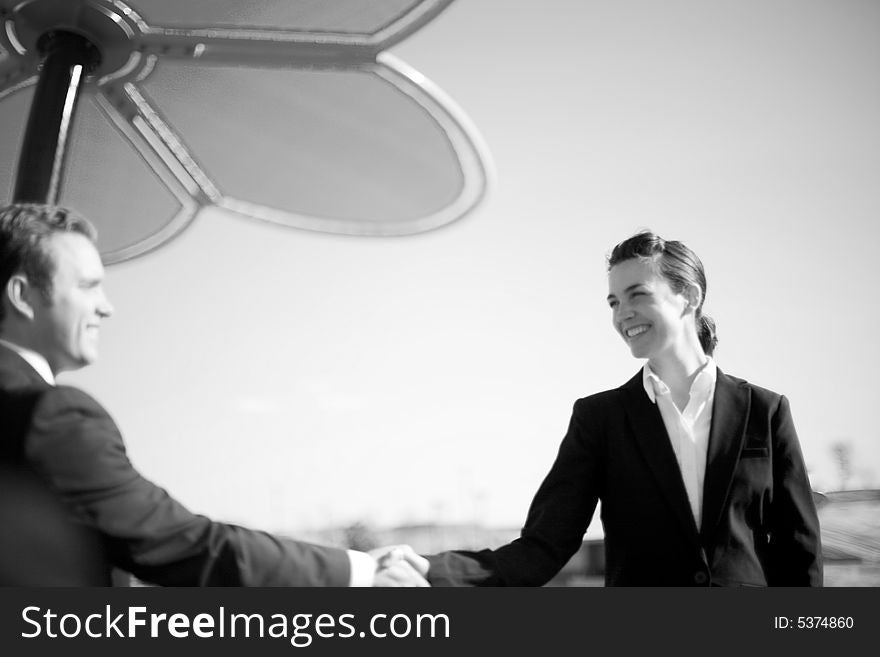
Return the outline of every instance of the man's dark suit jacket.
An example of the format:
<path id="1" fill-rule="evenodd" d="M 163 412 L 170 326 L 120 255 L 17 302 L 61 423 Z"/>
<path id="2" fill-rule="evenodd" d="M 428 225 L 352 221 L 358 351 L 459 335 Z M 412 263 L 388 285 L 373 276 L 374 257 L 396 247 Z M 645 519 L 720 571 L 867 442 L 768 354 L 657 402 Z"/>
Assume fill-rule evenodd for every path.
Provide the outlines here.
<path id="1" fill-rule="evenodd" d="M 100 535 L 107 555 L 104 583 L 110 583 L 110 565 L 136 575 L 142 581 L 163 585 L 280 586 L 348 586 L 350 574 L 349 558 L 344 550 L 290 540 L 228 524 L 214 522 L 204 516 L 193 514 L 162 489 L 141 476 L 130 463 L 118 428 L 102 406 L 81 390 L 66 386 L 51 386 L 19 355 L 0 344 L 0 461 L 30 469 L 61 497 L 72 518 Z"/>
<path id="2" fill-rule="evenodd" d="M 701 527 L 699 532 L 689 505 L 686 490 L 659 409 L 645 393 L 641 371 L 622 387 L 578 400 L 555 462 L 535 496 L 519 539 L 496 550 L 448 552 L 429 556 L 431 585 L 534 586 L 548 583 L 578 550 L 599 500 L 605 536 L 606 586 L 683 586 L 706 585 L 737 586 L 822 586 L 822 572 L 819 524 L 797 436 L 785 397 L 718 371 L 706 466 Z"/>

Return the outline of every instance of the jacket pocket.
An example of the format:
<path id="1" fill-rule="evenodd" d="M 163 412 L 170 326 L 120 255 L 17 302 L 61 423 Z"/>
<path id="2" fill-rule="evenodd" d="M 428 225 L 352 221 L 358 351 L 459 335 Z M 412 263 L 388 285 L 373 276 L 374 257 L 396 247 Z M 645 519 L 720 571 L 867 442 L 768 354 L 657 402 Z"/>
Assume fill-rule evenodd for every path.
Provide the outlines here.
<path id="1" fill-rule="evenodd" d="M 769 456 L 769 448 L 765 447 L 759 447 L 749 448 L 747 447 L 742 450 L 741 454 L 741 458 L 760 458 Z"/>

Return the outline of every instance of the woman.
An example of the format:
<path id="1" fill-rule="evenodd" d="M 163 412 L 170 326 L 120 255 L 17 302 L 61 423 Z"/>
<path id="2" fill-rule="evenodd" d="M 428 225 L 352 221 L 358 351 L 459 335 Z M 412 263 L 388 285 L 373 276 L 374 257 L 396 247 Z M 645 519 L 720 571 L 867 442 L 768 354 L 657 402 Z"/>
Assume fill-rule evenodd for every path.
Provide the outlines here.
<path id="1" fill-rule="evenodd" d="M 615 246 L 608 260 L 609 301 L 614 326 L 636 358 L 648 359 L 643 368 L 623 386 L 578 400 L 556 460 L 534 498 L 520 538 L 496 550 L 446 552 L 428 557 L 428 580 L 434 585 L 541 585 L 552 579 L 577 551 L 599 500 L 605 536 L 606 585 L 822 586 L 822 571 L 818 521 L 799 444 L 786 397 L 723 373 L 711 358 L 717 341 L 714 324 L 702 311 L 707 289 L 702 263 L 686 245 L 644 231 Z"/>

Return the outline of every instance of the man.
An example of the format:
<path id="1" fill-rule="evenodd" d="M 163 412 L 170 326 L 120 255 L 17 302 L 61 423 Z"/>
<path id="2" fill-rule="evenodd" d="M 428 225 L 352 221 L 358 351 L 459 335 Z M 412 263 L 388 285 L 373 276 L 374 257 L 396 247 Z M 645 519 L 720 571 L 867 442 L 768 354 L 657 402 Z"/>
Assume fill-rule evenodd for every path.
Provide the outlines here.
<path id="1" fill-rule="evenodd" d="M 212 520 L 190 512 L 163 490 L 140 475 L 130 463 L 118 428 L 101 405 L 80 389 L 56 384 L 55 377 L 61 372 L 78 369 L 97 360 L 100 326 L 114 311 L 103 289 L 104 270 L 95 243 L 95 230 L 87 220 L 64 208 L 34 204 L 13 204 L 0 209 L 0 462 L 41 480 L 63 501 L 70 520 L 98 535 L 106 556 L 101 581 L 111 583 L 111 565 L 157 585 L 286 586 L 427 586 L 404 556 L 416 556 L 404 546 L 381 558 L 382 568 L 371 554 L 300 542 Z M 6 562 L 13 555 L 0 554 Z M 57 521 L 57 514 L 44 516 Z"/>

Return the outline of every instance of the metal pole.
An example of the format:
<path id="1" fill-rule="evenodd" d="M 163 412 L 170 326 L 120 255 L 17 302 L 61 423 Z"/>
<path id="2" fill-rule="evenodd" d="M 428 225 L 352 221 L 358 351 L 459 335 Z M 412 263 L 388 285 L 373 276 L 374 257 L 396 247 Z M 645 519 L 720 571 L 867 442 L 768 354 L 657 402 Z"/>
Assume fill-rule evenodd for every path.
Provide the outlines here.
<path id="1" fill-rule="evenodd" d="M 69 133 L 85 76 L 96 68 L 100 61 L 100 55 L 96 47 L 84 37 L 71 32 L 55 31 L 43 35 L 38 44 L 43 60 L 28 119 L 18 165 L 13 201 L 56 204 L 60 194 Z"/>

